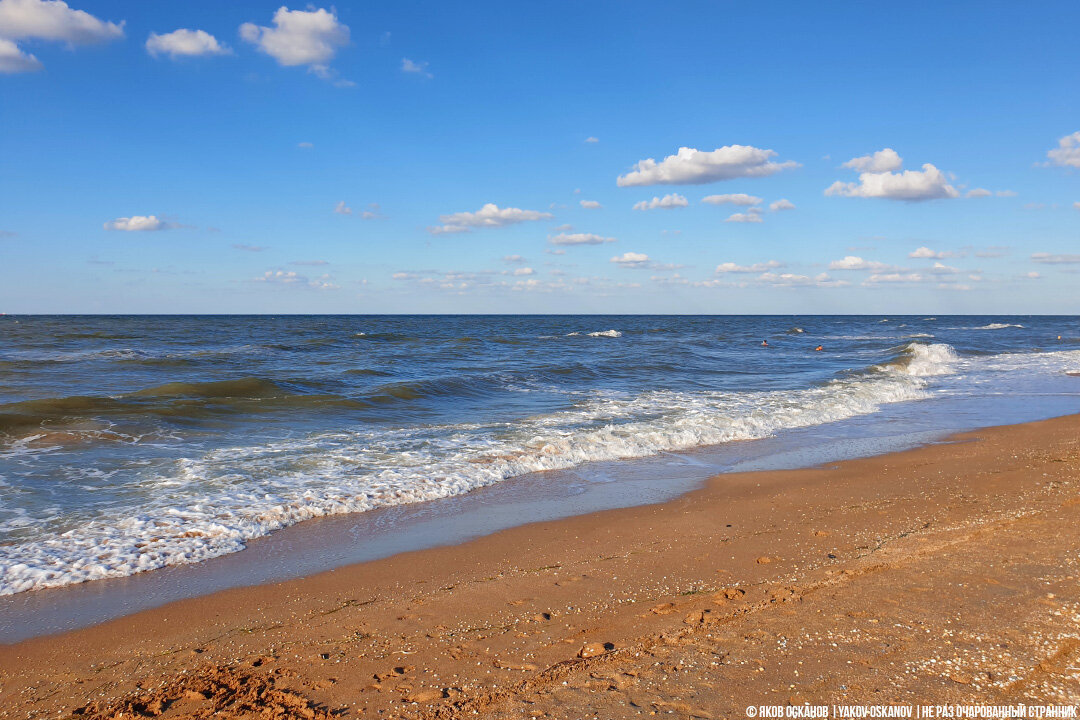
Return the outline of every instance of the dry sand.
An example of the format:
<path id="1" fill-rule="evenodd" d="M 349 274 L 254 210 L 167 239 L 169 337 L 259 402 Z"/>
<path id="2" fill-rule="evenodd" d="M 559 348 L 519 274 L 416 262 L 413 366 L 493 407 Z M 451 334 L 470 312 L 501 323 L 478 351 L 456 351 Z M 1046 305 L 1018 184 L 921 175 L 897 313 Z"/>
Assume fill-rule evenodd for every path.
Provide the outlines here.
<path id="1" fill-rule="evenodd" d="M 747 704 L 823 703 L 1078 702 L 1080 694 L 1080 415 L 962 435 L 944 444 L 817 469 L 726 475 L 675 501 L 516 528 L 454 547 L 411 553 L 274 585 L 237 589 L 177 603 L 79 631 L 0 647 L 0 717 L 368 717 L 607 718 L 667 715 L 683 718 L 743 717 Z"/>

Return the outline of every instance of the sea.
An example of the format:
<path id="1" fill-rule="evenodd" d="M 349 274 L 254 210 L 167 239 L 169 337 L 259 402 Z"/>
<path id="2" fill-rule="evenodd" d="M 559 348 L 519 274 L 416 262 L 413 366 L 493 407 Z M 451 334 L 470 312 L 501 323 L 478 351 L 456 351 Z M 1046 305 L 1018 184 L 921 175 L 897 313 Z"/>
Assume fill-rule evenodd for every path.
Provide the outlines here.
<path id="1" fill-rule="evenodd" d="M 745 468 L 749 450 L 759 468 L 799 444 L 805 449 L 861 438 L 903 438 L 902 446 L 937 440 L 952 431 L 1080 412 L 1080 317 L 985 316 L 0 316 L 0 595 L 35 594 L 50 588 L 120 578 L 239 553 L 256 540 L 316 518 L 371 513 L 399 506 L 430 506 L 501 484 L 531 489 L 516 496 L 569 494 L 568 478 L 602 478 L 607 487 L 663 483 L 665 465 L 641 466 L 658 458 L 712 458 L 700 475 Z M 378 544 L 378 524 L 352 542 Z M 872 451 L 857 443 L 825 460 Z"/>

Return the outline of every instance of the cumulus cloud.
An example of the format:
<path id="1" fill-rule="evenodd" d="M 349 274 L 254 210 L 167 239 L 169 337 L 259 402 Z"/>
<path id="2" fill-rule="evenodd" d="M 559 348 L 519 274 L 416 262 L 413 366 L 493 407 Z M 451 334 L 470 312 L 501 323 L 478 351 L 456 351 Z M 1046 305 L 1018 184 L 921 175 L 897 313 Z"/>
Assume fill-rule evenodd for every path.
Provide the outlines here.
<path id="1" fill-rule="evenodd" d="M 949 183 L 944 173 L 930 163 L 925 163 L 920 171 L 906 170 L 900 173 L 884 172 L 878 173 L 864 172 L 859 175 L 859 182 L 845 183 L 839 180 L 825 190 L 825 196 L 837 196 L 871 198 L 880 198 L 913 202 L 944 198 L 959 198 L 959 191 Z"/>
<path id="2" fill-rule="evenodd" d="M 909 254 L 909 258 L 920 259 L 941 259 L 958 256 L 956 255 L 958 254 L 950 251 L 935 251 L 925 246 L 921 246 Z"/>
<path id="3" fill-rule="evenodd" d="M 274 27 L 260 26 L 250 22 L 240 25 L 240 35 L 242 39 L 254 45 L 262 52 L 272 57 L 284 66 L 308 66 L 310 71 L 323 78 L 330 78 L 331 72 L 327 65 L 339 48 L 348 44 L 350 36 L 349 27 L 339 22 L 334 10 L 319 9 L 291 11 L 283 5 L 275 13 L 272 20 Z"/>
<path id="4" fill-rule="evenodd" d="M 594 136 L 590 136 L 585 139 L 586 144 L 587 143 L 591 143 L 590 144 L 599 142 L 598 138 Z"/>
<path id="5" fill-rule="evenodd" d="M 965 193 L 965 198 L 978 198 L 994 196 L 999 197 L 1014 197 L 1018 194 L 1014 191 L 1009 190 L 993 191 L 983 188 L 974 188 Z"/>
<path id="6" fill-rule="evenodd" d="M 775 260 L 771 260 L 766 262 L 752 264 L 747 266 L 739 265 L 733 262 L 726 262 L 721 264 L 716 267 L 715 272 L 719 274 L 734 273 L 760 273 L 783 267 L 783 263 Z"/>
<path id="7" fill-rule="evenodd" d="M 833 261 L 829 264 L 828 269 L 833 270 L 867 270 L 880 272 L 897 269 L 883 262 L 866 260 L 857 256 L 847 256 L 840 260 Z"/>
<path id="8" fill-rule="evenodd" d="M 593 200 L 581 200 L 579 203 L 582 208 L 589 209 L 599 209 L 603 207 L 600 202 Z"/>
<path id="9" fill-rule="evenodd" d="M 886 148 L 870 155 L 855 158 L 843 163 L 843 167 L 849 168 L 861 173 L 865 172 L 872 173 L 882 173 L 897 170 L 902 166 L 902 159 L 892 148 Z"/>
<path id="10" fill-rule="evenodd" d="M 1080 168 L 1080 130 L 1059 139 L 1057 148 L 1052 149 L 1047 152 L 1047 156 L 1049 164 L 1068 167 Z"/>
<path id="11" fill-rule="evenodd" d="M 632 252 L 627 252 L 622 255 L 610 258 L 610 262 L 626 268 L 643 268 L 648 267 L 651 263 L 649 256 L 647 254 Z"/>
<path id="12" fill-rule="evenodd" d="M 333 282 L 330 274 L 325 274 L 317 278 L 309 278 L 295 271 L 275 270 L 268 270 L 261 276 L 252 280 L 278 286 L 316 289 L 317 290 L 330 290 L 339 289 L 338 285 Z"/>
<path id="13" fill-rule="evenodd" d="M 760 208 L 754 207 L 749 209 L 746 213 L 735 213 L 728 217 L 724 222 L 745 223 L 761 223 L 763 220 L 760 214 Z"/>
<path id="14" fill-rule="evenodd" d="M 670 209 L 688 206 L 688 201 L 684 196 L 675 193 L 666 195 L 662 198 L 654 196 L 650 201 L 641 201 L 633 205 L 633 210 Z"/>
<path id="15" fill-rule="evenodd" d="M 924 281 L 924 276 L 918 273 L 876 273 L 869 276 L 862 284 L 867 285 L 886 283 L 916 283 Z"/>
<path id="16" fill-rule="evenodd" d="M 42 70 L 42 65 L 35 56 L 20 49 L 15 42 L 21 40 L 39 40 L 63 42 L 73 46 L 105 42 L 123 37 L 123 22 L 117 23 L 103 21 L 84 11 L 73 9 L 61 0 L 0 0 L 0 73 L 10 74 Z"/>
<path id="17" fill-rule="evenodd" d="M 461 212 L 445 215 L 441 215 L 439 219 L 442 225 L 428 228 L 429 232 L 433 234 L 455 233 L 466 232 L 474 228 L 491 227 L 501 227 L 531 221 L 549 219 L 554 216 L 550 213 L 509 207 L 500 209 L 495 203 L 486 203 L 477 212 Z"/>
<path id="18" fill-rule="evenodd" d="M 1080 254 L 1053 254 L 1041 252 L 1032 254 L 1030 258 L 1033 262 L 1045 264 L 1080 264 Z"/>
<path id="19" fill-rule="evenodd" d="M 774 212 L 789 210 L 795 209 L 796 206 L 791 202 L 784 198 L 782 198 L 769 204 L 769 209 Z"/>
<path id="20" fill-rule="evenodd" d="M 840 287 L 848 285 L 847 281 L 835 280 L 825 273 L 821 273 L 813 277 L 799 274 L 787 273 L 778 274 L 770 272 L 765 272 L 757 278 L 758 282 L 780 287 Z"/>
<path id="21" fill-rule="evenodd" d="M 158 231 L 172 229 L 180 226 L 175 223 L 170 222 L 160 219 L 155 215 L 145 216 L 136 216 L 127 217 L 120 217 L 110 221 L 106 222 L 103 226 L 105 230 L 116 231 Z"/>
<path id="22" fill-rule="evenodd" d="M 408 58 L 402 58 L 401 71 L 410 74 L 417 74 L 429 79 L 433 79 L 434 75 L 427 70 L 429 62 L 416 62 Z"/>
<path id="23" fill-rule="evenodd" d="M 348 207 L 345 201 L 339 201 L 335 207 L 334 210 L 335 213 L 345 215 L 352 215 L 353 211 L 350 207 Z"/>
<path id="24" fill-rule="evenodd" d="M 23 52 L 14 42 L 0 37 L 0 73 L 11 74 L 39 71 L 44 67 L 34 55 Z"/>
<path id="25" fill-rule="evenodd" d="M 502 261 L 508 263 L 521 263 L 526 262 L 526 258 L 518 254 L 508 255 L 502 257 Z"/>
<path id="26" fill-rule="evenodd" d="M 145 44 L 148 53 L 153 56 L 167 55 L 173 58 L 231 54 L 231 49 L 221 43 L 212 35 L 200 29 L 194 30 L 182 28 L 166 34 L 158 34 L 151 32 Z"/>
<path id="27" fill-rule="evenodd" d="M 732 194 L 724 194 L 710 195 L 703 198 L 702 202 L 707 204 L 720 205 L 728 204 L 740 206 L 750 206 L 759 205 L 763 202 L 762 198 L 742 193 L 736 193 Z"/>
<path id="28" fill-rule="evenodd" d="M 959 268 L 948 266 L 940 262 L 934 262 L 934 263 L 929 272 L 938 275 L 958 274 L 962 272 Z"/>
<path id="29" fill-rule="evenodd" d="M 123 37 L 123 24 L 103 21 L 81 10 L 74 10 L 61 0 L 0 0 L 0 36 L 13 40 L 28 39 L 37 39 L 64 42 L 74 45 L 103 42 Z"/>
<path id="30" fill-rule="evenodd" d="M 554 245 L 564 246 L 577 245 L 594 245 L 615 242 L 617 238 L 611 237 L 606 237 L 590 233 L 560 233 L 553 236 L 549 236 L 548 242 Z"/>
<path id="31" fill-rule="evenodd" d="M 763 177 L 791 168 L 798 167 L 798 162 L 776 162 L 771 159 L 778 154 L 773 150 L 741 145 L 729 145 L 710 151 L 700 151 L 694 148 L 680 147 L 677 154 L 668 156 L 659 162 L 652 158 L 639 161 L 631 172 L 617 178 L 617 185 L 621 187 L 667 184 L 701 184 L 742 177 Z"/>
<path id="32" fill-rule="evenodd" d="M 533 275 L 535 271 L 530 267 L 522 267 L 514 270 L 512 274 L 515 276 L 526 276 Z"/>

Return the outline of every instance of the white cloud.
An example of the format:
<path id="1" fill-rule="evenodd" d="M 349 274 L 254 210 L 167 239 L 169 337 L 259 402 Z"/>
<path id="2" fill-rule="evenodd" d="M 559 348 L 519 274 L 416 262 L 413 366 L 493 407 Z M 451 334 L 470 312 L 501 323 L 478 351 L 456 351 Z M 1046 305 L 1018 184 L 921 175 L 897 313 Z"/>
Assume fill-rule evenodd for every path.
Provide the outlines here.
<path id="1" fill-rule="evenodd" d="M 626 268 L 644 268 L 652 264 L 647 254 L 632 252 L 627 252 L 620 256 L 612 257 L 610 262 Z"/>
<path id="2" fill-rule="evenodd" d="M 902 159 L 892 148 L 886 148 L 870 155 L 855 158 L 843 163 L 843 167 L 849 168 L 861 173 L 883 173 L 899 169 L 902 165 Z"/>
<path id="3" fill-rule="evenodd" d="M 948 266 L 940 262 L 934 262 L 934 263 L 930 270 L 931 273 L 939 275 L 946 274 L 958 274 L 962 271 L 956 267 Z"/>
<path id="4" fill-rule="evenodd" d="M 654 196 L 651 201 L 641 201 L 633 205 L 633 210 L 670 209 L 688 206 L 688 201 L 684 196 L 674 193 L 666 195 L 662 198 Z"/>
<path id="5" fill-rule="evenodd" d="M 427 70 L 429 62 L 416 62 L 407 58 L 402 59 L 401 71 L 405 73 L 418 74 L 429 79 L 433 79 L 434 75 Z"/>
<path id="6" fill-rule="evenodd" d="M 743 193 L 736 193 L 732 194 L 722 194 L 706 196 L 702 200 L 703 203 L 718 205 L 730 204 L 740 206 L 752 206 L 761 204 L 764 200 L 759 197 L 753 196 Z"/>
<path id="7" fill-rule="evenodd" d="M 759 276 L 757 281 L 779 287 L 815 286 L 820 287 L 840 287 L 848 285 L 848 282 L 835 280 L 825 273 L 820 273 L 812 278 L 805 275 L 786 273 L 781 274 L 766 272 Z"/>
<path id="8" fill-rule="evenodd" d="M 748 266 L 744 266 L 731 262 L 726 262 L 721 264 L 716 267 L 715 272 L 719 274 L 730 273 L 759 273 L 782 267 L 784 263 L 774 260 L 761 263 L 755 263 Z"/>
<path id="9" fill-rule="evenodd" d="M 631 172 L 617 178 L 617 185 L 621 187 L 667 184 L 700 184 L 742 177 L 764 177 L 789 168 L 798 167 L 798 163 L 790 162 L 777 163 L 771 159 L 778 154 L 772 150 L 740 145 L 729 145 L 709 152 L 687 147 L 680 147 L 676 155 L 668 156 L 658 163 L 653 157 L 639 161 Z"/>
<path id="10" fill-rule="evenodd" d="M 381 219 L 384 217 L 381 213 L 381 207 L 379 203 L 375 202 L 368 203 L 367 209 L 363 210 L 360 215 L 361 219 L 367 220 L 374 219 Z"/>
<path id="11" fill-rule="evenodd" d="M 1032 254 L 1030 258 L 1033 262 L 1047 264 L 1080 264 L 1080 254 L 1053 254 L 1041 252 Z"/>
<path id="12" fill-rule="evenodd" d="M 866 279 L 863 283 L 865 285 L 885 283 L 916 283 L 924 281 L 925 277 L 918 273 L 886 273 L 882 274 L 873 274 Z"/>
<path id="13" fill-rule="evenodd" d="M 988 197 L 993 195 L 992 191 L 982 188 L 975 188 L 968 191 L 965 195 L 965 197 L 970 198 L 975 198 Z"/>
<path id="14" fill-rule="evenodd" d="M 432 234 L 455 233 L 466 232 L 473 228 L 486 227 L 500 227 L 530 221 L 535 221 L 553 218 L 551 213 L 509 207 L 500 209 L 495 203 L 486 203 L 477 212 L 462 212 L 444 215 L 439 218 L 443 225 L 427 228 Z"/>
<path id="15" fill-rule="evenodd" d="M 295 271 L 269 270 L 262 276 L 254 278 L 254 281 L 289 287 L 308 288 L 319 290 L 332 290 L 339 289 L 338 285 L 332 282 L 332 278 L 328 273 L 316 278 L 309 278 Z"/>
<path id="16" fill-rule="evenodd" d="M 1080 201 L 1078 201 L 1073 203 L 1073 208 L 1077 210 L 1080 210 Z"/>
<path id="17" fill-rule="evenodd" d="M 103 21 L 81 10 L 74 10 L 61 0 L 0 0 L 0 36 L 11 40 L 36 39 L 64 42 L 74 45 L 103 42 L 124 37 L 123 24 Z"/>
<path id="18" fill-rule="evenodd" d="M 728 217 L 724 222 L 747 223 L 761 223 L 763 220 L 760 214 L 760 209 L 755 207 L 756 208 L 750 208 L 747 213 L 735 213 Z"/>
<path id="19" fill-rule="evenodd" d="M 320 9 L 291 11 L 283 5 L 273 15 L 274 27 L 259 26 L 253 23 L 245 23 L 240 26 L 240 35 L 243 40 L 253 44 L 262 52 L 274 58 L 283 66 L 308 65 L 310 71 L 327 80 L 332 74 L 327 65 L 339 48 L 349 43 L 350 32 L 347 26 L 339 22 L 333 10 Z"/>
<path id="20" fill-rule="evenodd" d="M 795 209 L 795 205 L 787 199 L 782 198 L 769 204 L 769 209 L 774 212 Z"/>
<path id="21" fill-rule="evenodd" d="M 847 256 L 840 260 L 833 261 L 829 264 L 828 269 L 833 270 L 868 270 L 876 272 L 882 272 L 897 269 L 887 264 L 876 261 L 869 261 L 857 256 Z"/>
<path id="22" fill-rule="evenodd" d="M 298 147 L 302 149 L 310 149 L 314 147 L 313 143 L 305 141 L 298 143 Z"/>
<path id="23" fill-rule="evenodd" d="M 515 276 L 526 276 L 533 275 L 535 271 L 530 267 L 522 267 L 514 270 L 512 274 Z"/>
<path id="24" fill-rule="evenodd" d="M 157 231 L 171 229 L 178 227 L 177 224 L 165 221 L 160 219 L 156 215 L 142 216 L 120 217 L 103 224 L 104 229 L 114 231 Z"/>
<path id="25" fill-rule="evenodd" d="M 611 237 L 606 237 L 590 233 L 561 233 L 554 236 L 549 236 L 548 240 L 550 244 L 563 246 L 572 245 L 592 245 L 615 242 L 617 238 Z"/>
<path id="26" fill-rule="evenodd" d="M 997 197 L 1015 197 L 1019 194 L 1015 191 L 1011 190 L 1002 190 L 994 192 Z"/>
<path id="27" fill-rule="evenodd" d="M 34 55 L 22 52 L 14 42 L 0 37 L 0 73 L 10 74 L 39 71 L 44 67 Z"/>
<path id="28" fill-rule="evenodd" d="M 1080 168 L 1080 131 L 1061 137 L 1058 142 L 1058 147 L 1047 152 L 1047 156 L 1050 164 L 1069 167 Z"/>
<path id="29" fill-rule="evenodd" d="M 935 251 L 925 246 L 921 246 L 909 254 L 909 258 L 920 259 L 942 259 L 957 256 L 957 253 L 949 251 Z"/>
<path id="30" fill-rule="evenodd" d="M 941 198 L 956 198 L 960 194 L 948 181 L 944 173 L 931 164 L 925 163 L 920 171 L 906 170 L 900 173 L 885 172 L 881 173 L 864 172 L 860 174 L 858 183 L 846 183 L 838 181 L 825 190 L 825 196 L 838 196 L 887 199 L 909 201 L 922 201 Z"/>
<path id="31" fill-rule="evenodd" d="M 149 54 L 156 57 L 163 54 L 168 55 L 172 58 L 231 54 L 231 49 L 221 43 L 212 35 L 200 29 L 194 30 L 182 28 L 166 34 L 158 34 L 151 32 L 145 44 L 147 50 Z"/>
<path id="32" fill-rule="evenodd" d="M 123 24 L 103 21 L 84 11 L 73 9 L 61 0 L 0 0 L 0 73 L 9 74 L 38 71 L 43 67 L 35 56 L 20 49 L 15 41 L 22 40 L 41 40 L 63 42 L 73 46 L 105 42 L 123 37 Z"/>
<path id="33" fill-rule="evenodd" d="M 590 136 L 586 138 L 585 142 L 590 144 L 599 142 L 598 138 L 594 136 Z"/>
<path id="34" fill-rule="evenodd" d="M 351 208 L 347 206 L 346 201 L 339 201 L 335 207 L 334 210 L 335 213 L 345 215 L 352 215 L 353 212 Z"/>
<path id="35" fill-rule="evenodd" d="M 603 207 L 600 202 L 593 200 L 581 200 L 579 203 L 582 208 L 589 209 L 599 209 Z"/>

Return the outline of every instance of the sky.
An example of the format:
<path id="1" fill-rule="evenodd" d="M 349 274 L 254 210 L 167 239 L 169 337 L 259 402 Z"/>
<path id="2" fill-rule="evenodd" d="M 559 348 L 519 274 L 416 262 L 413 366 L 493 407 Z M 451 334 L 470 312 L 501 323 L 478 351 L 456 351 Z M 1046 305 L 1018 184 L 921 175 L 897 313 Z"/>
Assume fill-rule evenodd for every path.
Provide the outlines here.
<path id="1" fill-rule="evenodd" d="M 414 2 L 289 5 L 251 0 L 211 1 L 0 0 L 0 313 L 1080 313 L 1080 3 L 606 2 Z"/>

